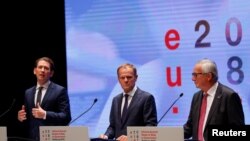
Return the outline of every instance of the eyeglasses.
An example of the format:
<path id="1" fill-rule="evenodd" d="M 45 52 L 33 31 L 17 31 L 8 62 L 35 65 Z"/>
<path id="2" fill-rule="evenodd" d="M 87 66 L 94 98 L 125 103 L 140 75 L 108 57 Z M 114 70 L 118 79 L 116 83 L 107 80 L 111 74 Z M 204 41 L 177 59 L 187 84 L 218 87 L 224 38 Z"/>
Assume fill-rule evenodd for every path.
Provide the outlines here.
<path id="1" fill-rule="evenodd" d="M 196 77 L 195 78 L 199 75 L 203 75 L 207 73 L 192 73 L 192 77 Z"/>

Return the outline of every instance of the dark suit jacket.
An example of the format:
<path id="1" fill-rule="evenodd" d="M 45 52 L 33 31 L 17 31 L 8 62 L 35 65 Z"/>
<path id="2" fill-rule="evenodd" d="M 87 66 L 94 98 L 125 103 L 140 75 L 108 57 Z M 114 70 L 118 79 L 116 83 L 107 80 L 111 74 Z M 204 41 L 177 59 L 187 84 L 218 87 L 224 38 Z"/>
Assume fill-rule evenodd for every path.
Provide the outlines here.
<path id="1" fill-rule="evenodd" d="M 210 109 L 205 126 L 204 131 L 204 140 L 208 141 L 208 125 L 243 125 L 245 124 L 244 117 L 243 109 L 242 107 L 241 100 L 237 93 L 230 88 L 226 86 L 219 83 L 218 87 L 216 91 L 215 96 Z M 200 109 L 202 98 L 203 91 L 198 91 L 198 92 L 194 94 L 191 105 L 191 107 L 188 119 L 185 125 L 184 126 L 184 138 L 188 138 L 192 137 L 194 140 L 198 139 L 198 125 L 199 121 Z"/>
<path id="2" fill-rule="evenodd" d="M 121 135 L 127 135 L 127 126 L 156 126 L 157 124 L 157 114 L 155 100 L 153 96 L 147 92 L 143 91 L 138 88 L 137 89 L 128 108 L 127 117 L 126 115 L 125 120 L 122 124 L 121 119 L 121 106 L 122 102 L 123 94 L 120 94 L 113 98 L 110 114 L 110 124 L 105 133 L 105 135 L 107 135 L 109 139 L 117 138 Z"/>
<path id="3" fill-rule="evenodd" d="M 61 126 L 68 125 L 71 119 L 70 105 L 67 90 L 63 87 L 59 85 L 52 82 L 49 85 L 45 95 L 40 105 L 46 112 L 46 119 L 35 119 L 32 115 L 32 110 L 35 106 L 34 99 L 36 90 L 36 86 L 34 86 L 30 88 L 25 91 L 25 106 L 27 114 L 27 118 L 26 122 L 28 122 L 29 132 L 29 137 L 34 140 L 39 140 L 39 126 L 54 126 L 59 125 Z"/>

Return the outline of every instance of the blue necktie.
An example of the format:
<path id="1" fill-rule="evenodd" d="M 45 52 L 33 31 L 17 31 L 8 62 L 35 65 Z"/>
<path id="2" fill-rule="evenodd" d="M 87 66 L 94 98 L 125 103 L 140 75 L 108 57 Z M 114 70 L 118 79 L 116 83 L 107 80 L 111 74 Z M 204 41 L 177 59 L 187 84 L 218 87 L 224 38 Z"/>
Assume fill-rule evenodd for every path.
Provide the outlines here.
<path id="1" fill-rule="evenodd" d="M 128 96 L 130 95 L 126 94 L 125 95 L 125 102 L 123 108 L 122 117 L 121 121 L 122 119 L 122 123 L 124 121 L 127 113 L 128 101 Z"/>

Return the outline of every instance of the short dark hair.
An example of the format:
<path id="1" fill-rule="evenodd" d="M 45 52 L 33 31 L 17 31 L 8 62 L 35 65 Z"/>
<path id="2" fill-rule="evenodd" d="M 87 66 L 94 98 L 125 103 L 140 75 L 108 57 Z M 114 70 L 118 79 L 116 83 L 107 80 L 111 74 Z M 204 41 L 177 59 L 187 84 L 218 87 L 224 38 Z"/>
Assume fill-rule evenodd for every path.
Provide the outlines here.
<path id="1" fill-rule="evenodd" d="M 50 65 L 51 72 L 52 71 L 56 70 L 55 69 L 54 61 L 50 58 L 48 57 L 40 57 L 42 58 L 38 58 L 35 62 L 35 67 L 37 67 L 39 61 L 43 60 L 44 61 L 48 62 Z"/>
<path id="2" fill-rule="evenodd" d="M 120 65 L 117 69 L 117 74 L 119 77 L 119 70 L 122 68 L 132 68 L 134 73 L 134 76 L 137 76 L 137 70 L 135 66 L 132 64 L 127 63 Z"/>

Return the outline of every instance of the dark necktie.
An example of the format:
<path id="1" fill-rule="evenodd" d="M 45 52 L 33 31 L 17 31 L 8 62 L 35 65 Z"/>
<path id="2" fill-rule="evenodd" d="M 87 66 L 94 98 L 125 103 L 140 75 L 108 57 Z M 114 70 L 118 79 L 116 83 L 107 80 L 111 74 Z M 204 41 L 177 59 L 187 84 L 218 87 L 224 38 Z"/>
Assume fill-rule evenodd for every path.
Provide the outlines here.
<path id="1" fill-rule="evenodd" d="M 203 128 L 206 111 L 207 103 L 207 98 L 208 94 L 204 94 L 206 95 L 203 95 L 201 107 L 200 112 L 199 122 L 198 133 L 198 139 L 199 141 L 203 141 Z"/>
<path id="2" fill-rule="evenodd" d="M 130 95 L 126 94 L 125 95 L 125 102 L 123 108 L 122 117 L 121 121 L 122 119 L 122 123 L 124 120 L 127 112 L 128 102 L 128 96 Z"/>
<path id="3" fill-rule="evenodd" d="M 38 93 L 37 94 L 36 105 L 36 107 L 38 102 L 40 106 L 41 105 L 41 101 L 42 91 L 43 87 L 39 87 Z"/>

